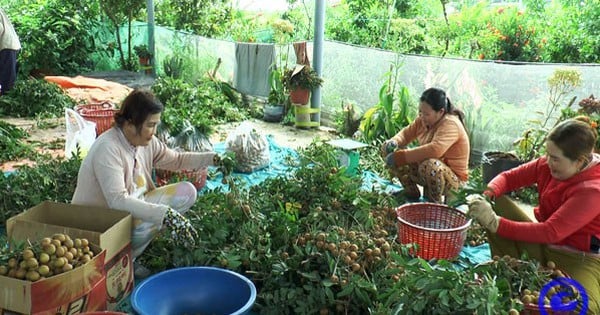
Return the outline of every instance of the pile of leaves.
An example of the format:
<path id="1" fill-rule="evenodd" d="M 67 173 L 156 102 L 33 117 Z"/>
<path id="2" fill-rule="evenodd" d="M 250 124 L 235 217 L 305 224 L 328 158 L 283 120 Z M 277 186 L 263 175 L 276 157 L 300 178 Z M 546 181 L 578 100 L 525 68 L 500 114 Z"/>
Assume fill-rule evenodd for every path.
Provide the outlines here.
<path id="1" fill-rule="evenodd" d="M 413 245 L 402 245 L 396 242 L 397 229 L 394 209 L 399 202 L 389 195 L 363 189 L 360 178 L 347 175 L 343 168 L 338 170 L 335 152 L 328 146 L 316 141 L 297 156 L 290 156 L 287 163 L 295 167 L 288 175 L 268 179 L 259 185 L 244 188 L 236 177 L 224 177 L 228 189 L 218 188 L 200 195 L 189 216 L 201 237 L 195 248 L 187 249 L 172 244 L 166 234 L 158 237 L 139 258 L 142 264 L 156 272 L 180 266 L 205 265 L 227 268 L 245 275 L 256 284 L 258 291 L 255 311 L 265 314 L 286 314 L 290 313 L 311 314 L 389 314 L 394 310 L 403 314 L 430 314 L 466 313 L 492 314 L 505 313 L 511 308 L 523 308 L 510 294 L 511 290 L 497 286 L 497 280 L 491 271 L 481 272 L 468 266 L 460 268 L 450 261 L 427 261 L 408 255 Z"/>
<path id="2" fill-rule="evenodd" d="M 4 121 L 0 121 L 0 163 L 19 159 L 28 156 L 32 151 L 31 147 L 24 141 L 28 136 L 27 132 L 11 124 Z"/>
<path id="3" fill-rule="evenodd" d="M 35 166 L 22 166 L 16 171 L 7 176 L 0 176 L 0 215 L 0 225 L 4 225 L 7 219 L 47 200 L 58 202 L 69 203 L 72 198 L 76 186 L 78 170 L 81 164 L 81 160 L 74 158 L 68 160 L 60 159 L 54 159 L 48 156 L 39 155 L 35 160 Z"/>
<path id="4" fill-rule="evenodd" d="M 197 128 L 202 133 L 208 135 L 212 132 L 215 124 L 228 122 L 241 121 L 249 117 L 241 107 L 241 104 L 237 92 L 228 86 L 212 80 L 204 79 L 194 83 L 187 82 L 181 79 L 169 77 L 158 78 L 152 88 L 152 90 L 165 106 L 165 110 L 162 115 L 162 120 L 171 131 L 172 136 L 178 135 L 184 129 L 184 125 L 186 120 L 193 126 Z"/>
<path id="5" fill-rule="evenodd" d="M 43 118 L 62 116 L 65 108 L 73 108 L 77 103 L 63 91 L 58 85 L 46 81 L 42 79 L 35 79 L 31 78 L 24 80 L 18 80 L 15 84 L 13 88 L 0 98 L 0 114 L 15 117 L 32 117 Z"/>

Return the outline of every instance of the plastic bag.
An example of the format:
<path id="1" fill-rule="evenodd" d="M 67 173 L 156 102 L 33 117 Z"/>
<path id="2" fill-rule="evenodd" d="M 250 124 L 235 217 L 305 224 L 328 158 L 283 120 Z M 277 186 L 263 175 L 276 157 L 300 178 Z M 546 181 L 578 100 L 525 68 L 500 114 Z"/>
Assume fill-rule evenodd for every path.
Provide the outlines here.
<path id="1" fill-rule="evenodd" d="M 77 147 L 79 147 L 79 154 L 80 158 L 85 157 L 96 137 L 96 123 L 83 119 L 78 113 L 71 109 L 66 108 L 65 111 L 66 135 L 65 150 L 65 158 L 70 159 L 77 151 Z"/>
<path id="2" fill-rule="evenodd" d="M 235 153 L 236 164 L 234 170 L 238 172 L 248 173 L 267 167 L 270 162 L 270 157 L 269 144 L 265 136 L 257 132 L 249 122 L 242 122 L 234 131 L 227 136 L 225 144 L 226 151 Z"/>

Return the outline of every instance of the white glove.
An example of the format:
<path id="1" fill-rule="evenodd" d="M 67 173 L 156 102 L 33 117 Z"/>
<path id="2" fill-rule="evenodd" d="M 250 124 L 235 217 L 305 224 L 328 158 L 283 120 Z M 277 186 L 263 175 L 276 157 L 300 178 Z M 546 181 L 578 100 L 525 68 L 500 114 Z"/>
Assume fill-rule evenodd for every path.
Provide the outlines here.
<path id="1" fill-rule="evenodd" d="M 485 228 L 490 231 L 494 233 L 497 231 L 499 225 L 500 217 L 496 215 L 492 208 L 491 204 L 481 195 L 470 195 L 466 197 L 469 208 L 467 215 L 468 215 L 476 220 Z"/>
<path id="2" fill-rule="evenodd" d="M 173 209 L 169 208 L 164 218 L 164 223 L 169 230 L 172 238 L 177 243 L 181 244 L 186 247 L 193 247 L 195 243 L 198 236 L 197 232 L 188 219 L 181 214 L 177 211 Z"/>

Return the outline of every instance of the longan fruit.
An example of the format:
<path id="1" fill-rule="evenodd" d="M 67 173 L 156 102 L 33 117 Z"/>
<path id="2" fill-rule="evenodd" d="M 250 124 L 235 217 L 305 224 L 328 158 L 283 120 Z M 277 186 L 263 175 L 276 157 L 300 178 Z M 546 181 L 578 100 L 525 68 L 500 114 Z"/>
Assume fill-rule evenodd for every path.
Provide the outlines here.
<path id="1" fill-rule="evenodd" d="M 66 252 L 64 256 L 69 262 L 73 260 L 74 258 L 73 254 L 69 251 L 67 252 Z"/>
<path id="2" fill-rule="evenodd" d="M 23 260 L 28 260 L 26 259 L 33 258 L 35 256 L 34 252 L 30 249 L 24 249 L 22 253 Z"/>
<path id="3" fill-rule="evenodd" d="M 556 267 L 556 266 L 555 262 L 551 261 L 548 261 L 547 263 L 547 267 L 550 269 L 555 269 Z"/>
<path id="4" fill-rule="evenodd" d="M 31 270 L 26 273 L 25 278 L 30 281 L 34 282 L 40 279 L 40 275 L 37 271 L 33 270 Z"/>
<path id="5" fill-rule="evenodd" d="M 67 272 L 73 269 L 73 265 L 69 263 L 65 264 L 62 268 L 63 273 L 64 272 Z"/>
<path id="6" fill-rule="evenodd" d="M 65 241 L 66 239 L 66 238 L 65 234 L 59 233 L 53 235 L 53 239 L 60 241 L 61 243 Z"/>
<path id="7" fill-rule="evenodd" d="M 376 248 L 373 249 L 373 255 L 376 256 L 376 257 L 381 255 L 381 249 L 376 247 Z"/>
<path id="8" fill-rule="evenodd" d="M 57 248 L 55 244 L 49 244 L 48 246 L 44 247 L 43 251 L 49 255 L 52 255 L 56 253 L 56 250 Z"/>
<path id="9" fill-rule="evenodd" d="M 66 263 L 65 258 L 63 257 L 59 257 L 54 261 L 53 266 L 56 268 L 62 268 Z"/>
<path id="10" fill-rule="evenodd" d="M 52 243 L 52 239 L 48 237 L 43 238 L 40 242 L 40 245 L 43 247 L 45 247 L 51 244 Z"/>
<path id="11" fill-rule="evenodd" d="M 336 275 L 332 275 L 330 278 L 331 282 L 335 284 L 337 284 L 339 281 L 339 277 Z"/>
<path id="12" fill-rule="evenodd" d="M 87 254 L 83 254 L 85 255 L 81 256 L 80 261 L 83 265 L 84 264 L 90 261 L 91 259 L 91 257 Z"/>
<path id="13" fill-rule="evenodd" d="M 57 239 L 54 239 L 50 242 L 57 248 L 62 246 L 62 242 Z"/>
<path id="14" fill-rule="evenodd" d="M 39 264 L 37 259 L 33 257 L 26 260 L 26 264 L 28 269 L 34 269 L 38 268 Z"/>
<path id="15" fill-rule="evenodd" d="M 61 246 L 56 248 L 56 256 L 58 257 L 62 257 L 64 256 L 66 252 L 64 248 L 64 247 Z"/>
<path id="16" fill-rule="evenodd" d="M 50 270 L 49 266 L 45 265 L 40 265 L 37 270 L 40 275 L 43 276 L 48 276 L 50 272 Z"/>
<path id="17" fill-rule="evenodd" d="M 43 264 L 47 264 L 50 260 L 50 256 L 47 253 L 43 252 L 39 254 L 39 263 Z"/>
<path id="18" fill-rule="evenodd" d="M 81 248 L 82 246 L 82 240 L 78 238 L 77 237 L 74 241 L 74 247 L 77 248 Z"/>
<path id="19" fill-rule="evenodd" d="M 0 268 L 0 275 L 4 276 L 7 275 L 8 271 L 8 267 L 3 265 L 1 265 Z"/>
<path id="20" fill-rule="evenodd" d="M 16 258 L 10 258 L 8 261 L 8 267 L 11 269 L 16 268 L 18 264 L 18 263 Z"/>
<path id="21" fill-rule="evenodd" d="M 74 247 L 74 241 L 70 239 L 66 239 L 68 240 L 65 240 L 64 245 L 69 249 Z"/>
<path id="22" fill-rule="evenodd" d="M 14 277 L 18 279 L 25 279 L 25 278 L 27 271 L 24 269 L 23 268 L 19 268 L 16 272 Z"/>
<path id="23" fill-rule="evenodd" d="M 531 295 L 524 295 L 521 299 L 522 303 L 527 305 L 528 304 L 532 304 L 533 302 L 533 296 Z"/>

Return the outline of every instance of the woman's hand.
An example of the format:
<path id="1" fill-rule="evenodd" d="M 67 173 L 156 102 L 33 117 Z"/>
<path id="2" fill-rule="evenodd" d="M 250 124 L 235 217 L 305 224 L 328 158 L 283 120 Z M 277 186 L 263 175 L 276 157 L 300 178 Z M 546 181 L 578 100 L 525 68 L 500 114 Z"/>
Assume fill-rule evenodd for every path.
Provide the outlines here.
<path id="1" fill-rule="evenodd" d="M 381 148 L 381 155 L 384 157 L 388 156 L 388 154 L 392 153 L 398 146 L 398 145 L 397 141 L 393 139 L 390 139 L 383 142 Z"/>
<path id="2" fill-rule="evenodd" d="M 470 195 L 466 197 L 469 208 L 467 214 L 476 220 L 485 228 L 494 233 L 497 231 L 499 225 L 500 217 L 496 215 L 492 208 L 491 204 L 481 195 Z"/>
<path id="3" fill-rule="evenodd" d="M 164 223 L 169 230 L 172 238 L 175 242 L 181 244 L 186 247 L 193 247 L 195 244 L 198 237 L 197 232 L 188 219 L 174 209 L 169 208 L 164 218 Z"/>

